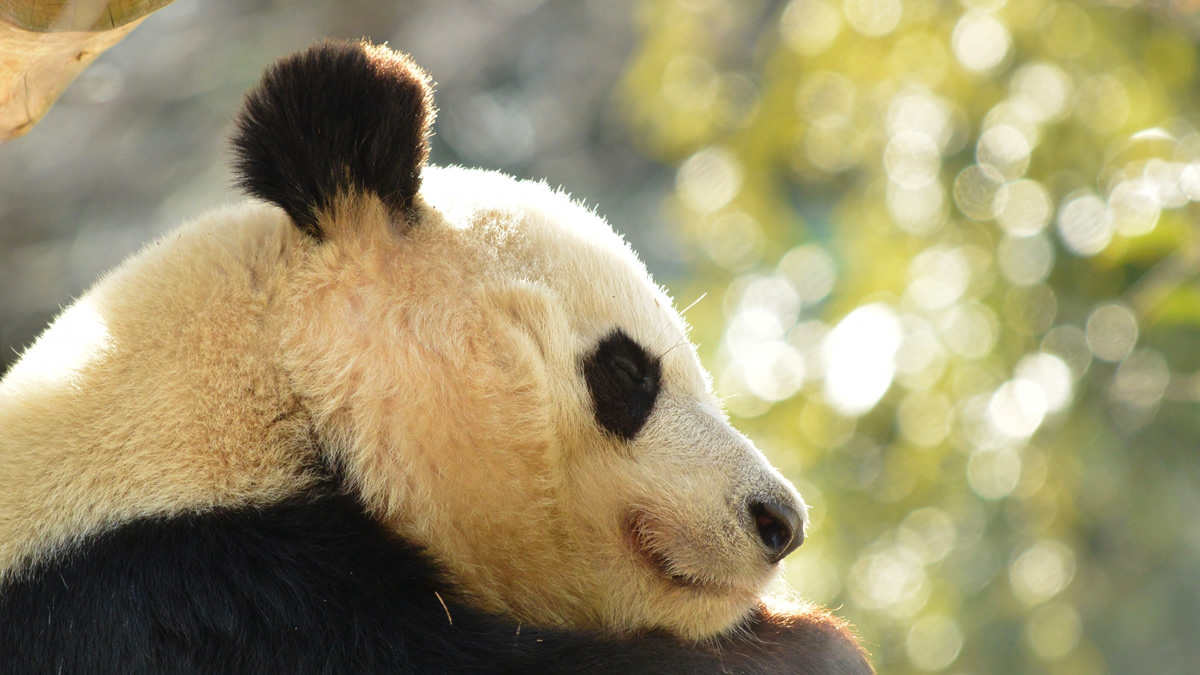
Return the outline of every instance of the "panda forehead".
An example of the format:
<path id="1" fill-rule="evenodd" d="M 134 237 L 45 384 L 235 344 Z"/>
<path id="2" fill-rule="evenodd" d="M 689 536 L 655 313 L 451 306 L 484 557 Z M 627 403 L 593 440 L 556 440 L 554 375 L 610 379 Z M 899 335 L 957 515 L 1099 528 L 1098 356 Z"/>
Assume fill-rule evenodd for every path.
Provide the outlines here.
<path id="1" fill-rule="evenodd" d="M 427 167 L 421 196 L 437 212 L 447 228 L 492 259 L 489 272 L 492 282 L 535 281 L 550 287 L 572 306 L 567 308 L 580 333 L 607 330 L 618 324 L 633 337 L 662 332 L 681 324 L 666 293 L 653 282 L 638 257 L 601 217 L 545 184 L 517 180 L 498 173 L 471 169 Z"/>
<path id="2" fill-rule="evenodd" d="M 476 247 L 492 249 L 495 275 L 502 281 L 535 281 L 552 288 L 559 300 L 584 353 L 615 330 L 621 330 L 650 353 L 661 356 L 671 351 L 686 359 L 691 349 L 674 349 L 687 341 L 687 327 L 675 311 L 670 297 L 652 281 L 636 254 L 606 221 L 565 194 L 542 183 L 518 180 L 500 173 L 455 167 L 427 167 L 423 177 L 422 198 L 443 217 L 446 226 L 473 240 Z"/>
<path id="3" fill-rule="evenodd" d="M 622 240 L 614 234 L 605 221 L 573 200 L 565 192 L 552 190 L 546 183 L 519 180 L 497 172 L 457 167 L 430 167 L 423 172 L 422 199 L 440 213 L 450 227 L 462 230 L 472 230 L 480 236 L 490 237 L 501 231 L 507 237 L 534 240 L 524 256 L 569 254 L 581 247 L 595 246 L 612 250 L 627 249 Z M 625 251 L 629 257 L 636 260 L 631 251 Z"/>

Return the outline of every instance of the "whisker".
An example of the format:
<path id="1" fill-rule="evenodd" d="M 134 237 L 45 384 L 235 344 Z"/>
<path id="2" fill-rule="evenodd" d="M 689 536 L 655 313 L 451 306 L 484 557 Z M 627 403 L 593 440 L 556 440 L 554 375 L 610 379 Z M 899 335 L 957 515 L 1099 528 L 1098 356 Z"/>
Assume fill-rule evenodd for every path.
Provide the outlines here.
<path id="1" fill-rule="evenodd" d="M 659 358 L 663 358 L 675 349 L 681 346 L 688 344 L 688 340 L 686 338 L 679 341 L 673 346 L 666 350 L 661 354 Z"/>
<path id="2" fill-rule="evenodd" d="M 690 304 L 685 308 L 678 313 L 681 317 L 685 315 L 689 310 L 695 306 L 702 300 L 706 297 L 708 293 L 703 293 Z"/>

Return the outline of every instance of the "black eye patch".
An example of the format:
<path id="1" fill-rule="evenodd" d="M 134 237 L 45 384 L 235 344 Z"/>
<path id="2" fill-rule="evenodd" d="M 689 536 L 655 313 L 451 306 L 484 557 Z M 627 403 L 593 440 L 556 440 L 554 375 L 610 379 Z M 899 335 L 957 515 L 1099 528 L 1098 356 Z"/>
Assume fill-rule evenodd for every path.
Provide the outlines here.
<path id="1" fill-rule="evenodd" d="M 653 408 L 659 392 L 661 373 L 661 366 L 658 358 L 650 356 L 641 346 L 618 328 L 601 340 L 594 351 L 586 357 L 583 363 L 583 372 L 593 403 L 596 420 L 601 427 L 625 440 L 632 440 L 645 424 Z"/>

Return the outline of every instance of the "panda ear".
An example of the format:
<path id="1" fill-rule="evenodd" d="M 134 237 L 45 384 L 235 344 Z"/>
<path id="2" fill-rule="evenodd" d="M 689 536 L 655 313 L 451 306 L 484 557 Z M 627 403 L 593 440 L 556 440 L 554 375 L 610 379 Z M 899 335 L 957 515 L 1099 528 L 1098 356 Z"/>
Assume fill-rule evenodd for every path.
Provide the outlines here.
<path id="1" fill-rule="evenodd" d="M 252 195 L 273 203 L 284 209 L 300 229 L 318 239 L 323 239 L 320 214 L 331 214 L 339 199 L 373 192 L 394 215 L 403 218 L 420 186 L 420 171 L 428 159 L 430 127 L 435 114 L 429 77 L 406 55 L 369 43 L 325 42 L 283 59 L 267 70 L 258 86 L 249 92 L 235 124 L 233 140 L 237 185 Z"/>

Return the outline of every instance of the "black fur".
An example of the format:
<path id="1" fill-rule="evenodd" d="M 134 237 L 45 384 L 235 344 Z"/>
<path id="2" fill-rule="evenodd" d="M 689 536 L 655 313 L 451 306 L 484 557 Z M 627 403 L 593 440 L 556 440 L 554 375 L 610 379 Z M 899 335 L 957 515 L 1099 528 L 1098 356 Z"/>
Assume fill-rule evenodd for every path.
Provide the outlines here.
<path id="1" fill-rule="evenodd" d="M 625 440 L 632 440 L 645 424 L 652 411 L 659 392 L 661 375 L 661 365 L 659 359 L 648 354 L 641 346 L 618 328 L 602 340 L 583 363 L 584 376 L 593 402 L 596 420 L 601 427 Z"/>
<path id="2" fill-rule="evenodd" d="M 326 42 L 281 60 L 269 69 L 258 86 L 248 94 L 236 124 L 233 140 L 238 185 L 250 194 L 282 207 L 301 229 L 320 240 L 322 236 L 318 214 L 327 213 L 340 195 L 374 193 L 397 215 L 403 215 L 420 187 L 420 172 L 427 159 L 429 130 L 434 114 L 430 85 L 426 74 L 407 57 L 382 47 L 358 43 Z"/>
<path id="3" fill-rule="evenodd" d="M 588 633 L 535 629 L 466 608 L 423 555 L 367 515 L 354 498 L 334 491 L 265 508 L 222 509 L 170 518 L 137 520 L 93 539 L 61 559 L 44 565 L 0 588 L 0 673 L 494 673 L 633 673 L 870 672 L 827 667 L 862 659 L 852 641 L 827 624 L 790 628 L 788 622 L 760 623 L 766 641 L 742 640 L 713 647 L 682 643 L 661 633 L 620 640 Z"/>

